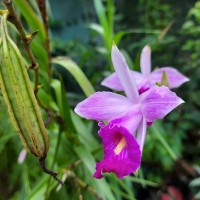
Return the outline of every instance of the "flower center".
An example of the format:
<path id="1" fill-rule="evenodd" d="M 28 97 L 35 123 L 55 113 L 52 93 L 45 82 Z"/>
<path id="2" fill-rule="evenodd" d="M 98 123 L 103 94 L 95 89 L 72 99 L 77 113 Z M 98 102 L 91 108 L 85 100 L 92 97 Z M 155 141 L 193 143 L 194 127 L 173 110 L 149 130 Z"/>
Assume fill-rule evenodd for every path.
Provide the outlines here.
<path id="1" fill-rule="evenodd" d="M 127 143 L 124 137 L 119 141 L 119 142 L 116 147 L 114 151 L 116 155 L 119 155 L 123 149 L 127 144 Z"/>

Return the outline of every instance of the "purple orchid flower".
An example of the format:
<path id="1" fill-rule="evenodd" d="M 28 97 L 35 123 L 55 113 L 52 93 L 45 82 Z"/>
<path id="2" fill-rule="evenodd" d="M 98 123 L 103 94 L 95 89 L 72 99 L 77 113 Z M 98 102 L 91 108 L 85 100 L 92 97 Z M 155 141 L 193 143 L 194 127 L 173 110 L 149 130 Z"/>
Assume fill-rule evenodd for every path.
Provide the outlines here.
<path id="1" fill-rule="evenodd" d="M 75 111 L 77 114 L 87 119 L 91 119 L 99 121 L 106 121 L 109 123 L 105 126 L 101 126 L 99 134 L 102 139 L 104 147 L 104 159 L 96 164 L 96 171 L 94 175 L 95 178 L 102 178 L 102 173 L 107 172 L 114 172 L 119 178 L 128 175 L 132 172 L 135 172 L 140 165 L 141 155 L 143 148 L 146 132 L 147 122 L 151 123 L 158 119 L 161 119 L 176 107 L 184 102 L 184 101 L 168 88 L 164 86 L 154 86 L 144 93 L 139 95 L 134 79 L 132 76 L 124 57 L 115 45 L 113 45 L 111 55 L 113 64 L 117 75 L 127 97 L 110 92 L 96 92 L 76 106 Z"/>
<path id="2" fill-rule="evenodd" d="M 146 45 L 143 49 L 141 53 L 140 62 L 141 69 L 141 73 L 140 73 L 136 71 L 131 71 L 131 73 L 136 82 L 136 84 L 140 94 L 148 90 L 148 89 L 156 84 L 156 82 L 160 82 L 164 71 L 166 72 L 169 80 L 169 88 L 171 89 L 176 88 L 180 86 L 184 83 L 190 80 L 173 67 L 163 67 L 159 69 L 157 69 L 152 72 L 151 71 L 151 50 L 150 46 Z M 112 73 L 112 74 L 103 80 L 101 84 L 111 89 L 118 91 L 123 91 L 123 88 L 116 73 Z"/>

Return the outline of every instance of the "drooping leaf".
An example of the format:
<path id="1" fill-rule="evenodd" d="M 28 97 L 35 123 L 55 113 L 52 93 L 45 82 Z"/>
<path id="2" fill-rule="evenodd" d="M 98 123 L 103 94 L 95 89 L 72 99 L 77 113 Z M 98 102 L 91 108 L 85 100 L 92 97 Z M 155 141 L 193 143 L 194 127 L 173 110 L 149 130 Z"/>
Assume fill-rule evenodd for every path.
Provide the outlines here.
<path id="1" fill-rule="evenodd" d="M 88 79 L 76 63 L 70 59 L 66 57 L 57 57 L 53 59 L 52 58 L 52 63 L 61 65 L 62 66 L 70 72 L 71 74 L 75 79 L 84 92 L 86 96 L 89 96 L 95 92 L 95 91 L 93 87 Z"/>

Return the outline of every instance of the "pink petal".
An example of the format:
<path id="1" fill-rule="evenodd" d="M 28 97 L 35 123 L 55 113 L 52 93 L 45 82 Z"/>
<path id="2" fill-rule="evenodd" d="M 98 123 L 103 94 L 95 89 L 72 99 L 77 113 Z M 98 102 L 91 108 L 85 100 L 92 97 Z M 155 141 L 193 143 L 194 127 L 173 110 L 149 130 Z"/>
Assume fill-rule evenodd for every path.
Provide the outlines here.
<path id="1" fill-rule="evenodd" d="M 118 178 L 122 178 L 136 171 L 140 165 L 141 159 L 141 154 L 139 146 L 134 136 L 125 128 L 121 126 L 111 126 L 110 128 L 110 124 L 109 124 L 104 127 L 101 127 L 99 134 L 102 139 L 102 141 L 104 148 L 104 159 L 98 163 L 96 165 L 96 171 L 93 176 L 99 179 L 103 177 L 102 173 L 104 173 L 108 172 L 108 173 L 112 172 L 116 174 Z"/>
<path id="2" fill-rule="evenodd" d="M 169 83 L 170 87 L 168 88 L 176 88 L 180 86 L 184 83 L 188 81 L 189 81 L 189 79 L 174 68 L 170 67 L 163 67 L 161 68 L 156 70 L 152 72 L 150 78 L 153 85 L 157 82 L 160 82 L 162 77 L 163 72 L 164 70 L 167 74 L 169 81 Z"/>
<path id="3" fill-rule="evenodd" d="M 123 91 L 123 88 L 118 78 L 116 73 L 112 73 L 112 74 L 105 78 L 101 83 L 101 85 L 102 85 L 111 89 L 118 91 Z"/>
<path id="4" fill-rule="evenodd" d="M 169 90 L 170 89 L 164 86 L 158 87 L 159 86 L 154 86 L 149 89 L 149 90 L 142 94 L 141 93 L 142 110 L 143 116 L 146 118 L 147 122 L 153 122 L 158 119 L 162 119 L 163 118 L 176 107 L 181 104 L 185 102 L 180 98 L 173 92 Z"/>
<path id="5" fill-rule="evenodd" d="M 143 79 L 143 83 L 142 81 L 141 83 L 137 85 L 138 87 L 139 94 L 141 94 L 147 91 L 147 89 L 148 91 L 151 86 L 151 84 L 149 80 L 147 80 Z"/>
<path id="6" fill-rule="evenodd" d="M 18 159 L 18 163 L 21 164 L 23 163 L 26 157 L 27 152 L 26 149 L 23 149 L 20 153 Z"/>
<path id="7" fill-rule="evenodd" d="M 140 64 L 142 75 L 147 78 L 150 75 L 151 71 L 151 49 L 149 45 L 146 45 L 143 49 L 141 53 L 140 60 Z"/>
<path id="8" fill-rule="evenodd" d="M 109 121 L 115 118 L 120 115 L 127 110 L 132 106 L 132 103 L 126 97 L 110 92 L 96 92 L 86 99 L 78 104 L 75 109 L 75 112 L 79 115 L 87 119 L 91 119 L 101 121 Z"/>
<path id="9" fill-rule="evenodd" d="M 101 83 L 101 85 L 102 85 L 111 89 L 118 91 L 123 91 L 123 88 L 116 73 L 112 73 L 111 75 L 104 79 Z M 141 73 L 134 71 L 131 70 L 131 75 L 135 81 L 137 86 L 139 85 L 139 88 L 142 83 L 143 83 L 144 79 L 141 74 Z"/>
<path id="10" fill-rule="evenodd" d="M 141 108 L 140 104 L 135 104 L 137 105 L 132 105 L 129 109 L 122 113 L 121 116 L 116 117 L 116 119 L 112 120 L 110 123 L 110 127 L 115 125 L 120 126 L 126 127 L 126 128 L 130 133 L 134 134 L 136 131 L 142 118 L 142 115 Z"/>
<path id="11" fill-rule="evenodd" d="M 137 135 L 137 141 L 140 146 L 141 153 L 143 150 L 144 144 L 146 135 L 147 123 L 145 118 L 143 116 L 143 118 L 140 123 L 138 128 Z"/>
<path id="12" fill-rule="evenodd" d="M 138 102 L 139 100 L 139 94 L 137 89 L 136 84 L 133 78 L 132 78 L 130 70 L 128 66 L 124 57 L 115 44 L 114 46 L 113 44 L 112 49 L 111 56 L 113 64 L 114 67 L 117 75 L 124 90 L 128 98 L 133 102 Z"/>

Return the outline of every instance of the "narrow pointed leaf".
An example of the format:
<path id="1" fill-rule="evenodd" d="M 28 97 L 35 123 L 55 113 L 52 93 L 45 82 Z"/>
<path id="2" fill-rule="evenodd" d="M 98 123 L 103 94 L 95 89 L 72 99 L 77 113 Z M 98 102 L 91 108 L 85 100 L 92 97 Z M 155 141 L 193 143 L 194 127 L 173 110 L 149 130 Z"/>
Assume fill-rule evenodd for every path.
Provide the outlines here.
<path id="1" fill-rule="evenodd" d="M 61 65 L 62 66 L 71 73 L 71 74 L 75 79 L 79 85 L 82 89 L 86 96 L 89 96 L 95 92 L 95 91 L 92 85 L 88 79 L 82 71 L 77 64 L 70 59 L 66 57 L 57 57 L 53 59 L 52 58 L 52 63 Z"/>

